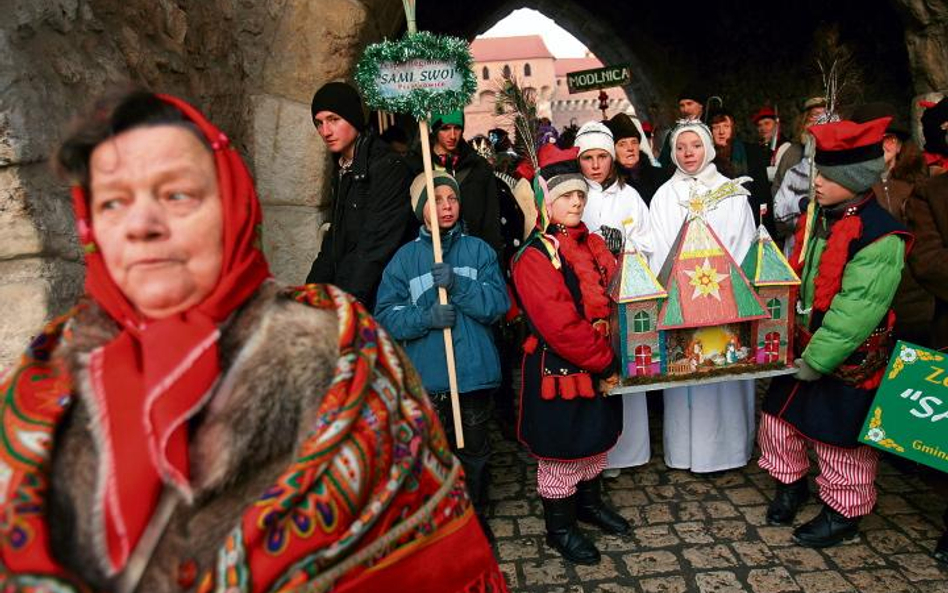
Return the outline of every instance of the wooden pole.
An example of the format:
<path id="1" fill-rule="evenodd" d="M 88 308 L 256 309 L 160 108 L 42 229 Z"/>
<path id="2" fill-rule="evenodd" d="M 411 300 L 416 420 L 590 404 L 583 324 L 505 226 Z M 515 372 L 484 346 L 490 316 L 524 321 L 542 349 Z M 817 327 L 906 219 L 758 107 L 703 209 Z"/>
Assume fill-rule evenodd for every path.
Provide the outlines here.
<path id="1" fill-rule="evenodd" d="M 432 243 L 435 263 L 443 263 L 442 253 L 433 178 L 433 168 L 431 160 L 428 121 L 430 114 L 425 118 L 418 121 L 424 169 L 426 180 L 427 207 L 431 226 Z M 464 449 L 464 440 L 456 372 L 455 360 L 451 328 L 444 328 L 443 333 L 444 337 L 454 429 L 457 449 Z M 413 33 L 417 31 L 415 16 L 415 0 L 403 0 L 406 17 L 408 33 Z M 440 304 L 448 304 L 448 297 L 446 289 L 438 287 L 438 300 Z"/>
<path id="2" fill-rule="evenodd" d="M 421 146 L 426 182 L 427 208 L 429 217 L 435 263 L 443 263 L 442 252 L 436 202 L 434 190 L 433 169 L 431 159 L 428 123 L 427 119 L 421 119 L 419 123 Z M 457 449 L 464 449 L 464 440 L 459 397 L 452 333 L 451 328 L 444 328 L 443 332 L 447 364 L 453 420 Z M 448 296 L 445 288 L 438 287 L 438 300 L 441 305 L 448 304 Z"/>

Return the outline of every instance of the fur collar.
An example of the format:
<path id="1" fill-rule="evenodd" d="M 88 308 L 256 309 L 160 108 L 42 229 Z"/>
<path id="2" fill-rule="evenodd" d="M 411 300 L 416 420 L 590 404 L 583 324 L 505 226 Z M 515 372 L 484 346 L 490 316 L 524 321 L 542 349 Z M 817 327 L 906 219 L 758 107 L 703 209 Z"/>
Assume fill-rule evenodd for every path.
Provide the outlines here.
<path id="1" fill-rule="evenodd" d="M 299 420 L 313 417 L 331 380 L 338 355 L 338 320 L 333 312 L 311 308 L 287 298 L 278 284 L 269 280 L 221 328 L 220 350 L 223 373 L 206 406 L 191 422 L 190 454 L 194 502 L 179 504 L 168 530 L 173 533 L 179 528 L 193 532 L 185 537 L 171 537 L 166 533 L 154 555 L 149 571 L 162 564 L 161 558 L 199 558 L 219 548 L 245 508 L 288 464 L 311 428 Z M 118 325 L 93 303 L 85 302 L 72 322 L 71 339 L 57 350 L 73 377 L 77 400 L 58 433 L 54 450 L 49 516 L 53 530 L 54 553 L 63 564 L 89 582 L 108 588 L 111 583 L 104 577 L 104 551 L 87 543 L 101 540 L 101 518 L 93 516 L 91 502 L 97 494 L 98 426 L 90 405 L 88 363 L 90 353 L 117 335 Z M 196 524 L 206 526 L 200 533 L 192 531 Z M 150 577 L 146 570 L 142 591 Z"/>

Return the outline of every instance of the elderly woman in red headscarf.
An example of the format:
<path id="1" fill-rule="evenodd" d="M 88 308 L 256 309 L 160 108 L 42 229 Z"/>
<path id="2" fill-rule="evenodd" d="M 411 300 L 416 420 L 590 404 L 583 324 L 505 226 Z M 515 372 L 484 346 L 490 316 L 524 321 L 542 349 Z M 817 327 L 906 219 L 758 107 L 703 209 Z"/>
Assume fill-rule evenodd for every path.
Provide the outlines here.
<path id="1" fill-rule="evenodd" d="M 133 91 L 100 103 L 64 143 L 55 160 L 71 183 L 79 235 L 87 263 L 86 294 L 74 311 L 45 328 L 0 387 L 0 591 L 202 591 L 380 591 L 395 583 L 409 591 L 506 591 L 506 587 L 466 497 L 462 474 L 406 357 L 356 301 L 333 286 L 283 287 L 272 279 L 259 247 L 260 209 L 249 172 L 225 135 L 193 108 L 173 97 Z"/>

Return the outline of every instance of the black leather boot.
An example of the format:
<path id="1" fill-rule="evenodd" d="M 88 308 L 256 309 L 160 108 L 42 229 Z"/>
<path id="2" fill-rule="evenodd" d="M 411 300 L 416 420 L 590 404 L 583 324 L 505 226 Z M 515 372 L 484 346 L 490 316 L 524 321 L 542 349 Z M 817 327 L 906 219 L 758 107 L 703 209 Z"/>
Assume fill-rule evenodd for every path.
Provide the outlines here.
<path id="1" fill-rule="evenodd" d="M 544 508 L 544 515 L 547 532 L 546 537 L 546 542 L 567 560 L 576 564 L 591 565 L 598 564 L 601 559 L 600 553 L 589 539 L 579 531 L 576 525 L 576 495 L 567 498 L 557 499 L 541 498 Z"/>
<path id="2" fill-rule="evenodd" d="M 578 520 L 587 523 L 592 524 L 611 534 L 627 534 L 631 528 L 629 522 L 616 512 L 607 506 L 602 499 L 602 481 L 598 476 L 592 480 L 577 483 L 577 506 L 576 515 Z"/>
<path id="3" fill-rule="evenodd" d="M 854 538 L 858 536 L 859 517 L 853 518 L 847 518 L 824 503 L 823 509 L 815 518 L 797 528 L 793 533 L 793 540 L 798 544 L 805 547 L 820 548 L 829 547 Z"/>
<path id="4" fill-rule="evenodd" d="M 766 521 L 768 525 L 776 526 L 791 525 L 798 511 L 809 498 L 809 493 L 807 477 L 805 476 L 789 484 L 777 482 L 775 497 L 768 507 L 766 517 Z"/>

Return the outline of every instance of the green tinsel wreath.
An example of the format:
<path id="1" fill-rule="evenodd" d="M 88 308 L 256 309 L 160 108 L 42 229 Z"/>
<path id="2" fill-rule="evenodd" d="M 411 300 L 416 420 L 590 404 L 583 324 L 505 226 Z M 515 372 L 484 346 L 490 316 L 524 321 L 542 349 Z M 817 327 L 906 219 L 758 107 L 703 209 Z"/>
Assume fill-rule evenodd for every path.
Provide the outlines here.
<path id="1" fill-rule="evenodd" d="M 477 88 L 476 78 L 472 70 L 473 61 L 468 44 L 464 39 L 422 31 L 407 34 L 399 41 L 385 41 L 368 46 L 357 64 L 355 78 L 367 105 L 372 109 L 400 113 L 408 113 L 419 120 L 427 117 L 429 112 L 442 113 L 463 109 L 471 100 Z M 385 62 L 402 63 L 416 59 L 446 61 L 453 63 L 463 75 L 461 90 L 440 90 L 414 89 L 407 96 L 388 98 L 382 97 L 376 82 L 380 73 L 380 65 Z"/>

